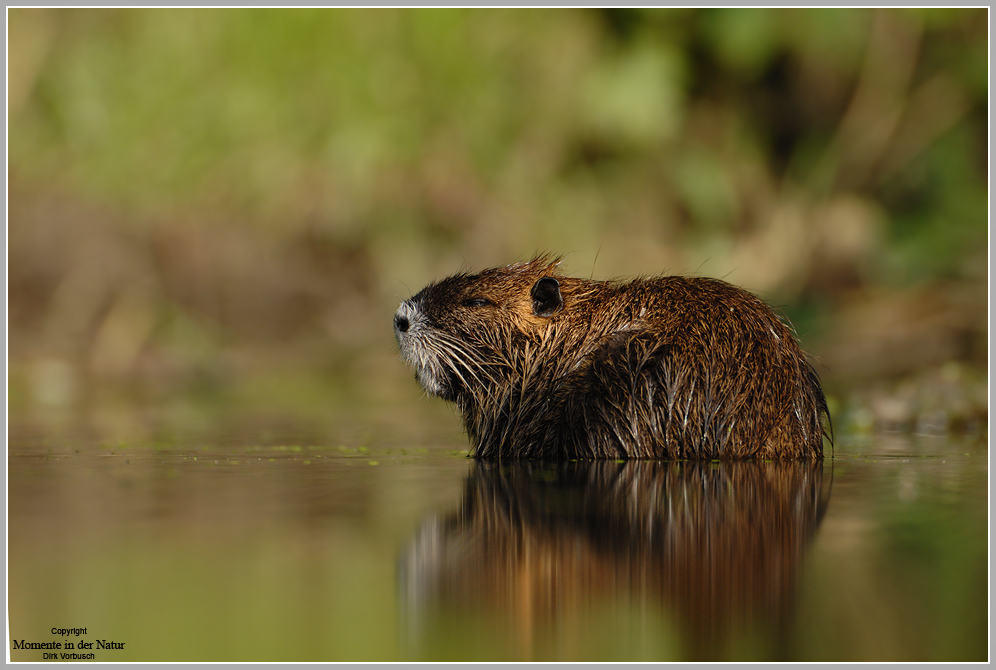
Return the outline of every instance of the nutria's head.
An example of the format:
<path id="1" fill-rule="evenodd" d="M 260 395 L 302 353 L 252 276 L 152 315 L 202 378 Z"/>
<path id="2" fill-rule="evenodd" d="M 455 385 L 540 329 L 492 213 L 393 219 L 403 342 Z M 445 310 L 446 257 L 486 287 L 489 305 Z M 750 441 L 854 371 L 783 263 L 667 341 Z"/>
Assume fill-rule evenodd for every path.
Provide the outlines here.
<path id="1" fill-rule="evenodd" d="M 517 362 L 526 342 L 538 339 L 564 306 L 560 278 L 553 275 L 560 260 L 538 258 L 531 261 L 492 269 L 476 274 L 460 274 L 430 284 L 413 297 L 401 303 L 394 317 L 395 333 L 403 359 L 415 369 L 417 379 L 426 392 L 454 401 L 484 393 L 516 374 Z"/>

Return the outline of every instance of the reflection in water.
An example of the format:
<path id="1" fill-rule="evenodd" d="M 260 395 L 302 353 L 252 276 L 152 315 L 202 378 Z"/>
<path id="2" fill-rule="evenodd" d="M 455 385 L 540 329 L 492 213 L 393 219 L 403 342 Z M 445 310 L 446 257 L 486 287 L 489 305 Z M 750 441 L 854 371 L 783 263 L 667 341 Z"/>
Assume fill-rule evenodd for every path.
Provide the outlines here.
<path id="1" fill-rule="evenodd" d="M 823 516 L 829 497 L 829 483 L 824 487 L 822 463 L 742 462 L 581 462 L 545 465 L 522 461 L 514 464 L 478 463 L 468 478 L 460 511 L 425 522 L 401 564 L 401 577 L 409 654 L 419 659 L 438 654 L 443 637 L 469 634 L 471 621 L 488 630 L 488 638 L 503 637 L 509 658 L 521 660 L 568 659 L 572 654 L 597 654 L 589 639 L 622 619 L 635 647 L 687 660 L 715 660 L 744 655 L 775 659 L 783 656 L 800 561 Z M 468 658 L 490 653 L 471 644 L 460 652 Z M 671 640 L 670 645 L 648 644 L 648 640 Z"/>

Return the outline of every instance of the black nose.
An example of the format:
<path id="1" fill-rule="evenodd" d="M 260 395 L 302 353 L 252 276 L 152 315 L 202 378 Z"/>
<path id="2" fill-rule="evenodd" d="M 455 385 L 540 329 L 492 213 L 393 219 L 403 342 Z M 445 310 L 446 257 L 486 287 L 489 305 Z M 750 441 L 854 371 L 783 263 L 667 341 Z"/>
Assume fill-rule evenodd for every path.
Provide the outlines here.
<path id="1" fill-rule="evenodd" d="M 400 315 L 396 315 L 394 319 L 394 323 L 395 329 L 402 333 L 407 331 L 409 327 L 409 322 L 407 318 Z"/>

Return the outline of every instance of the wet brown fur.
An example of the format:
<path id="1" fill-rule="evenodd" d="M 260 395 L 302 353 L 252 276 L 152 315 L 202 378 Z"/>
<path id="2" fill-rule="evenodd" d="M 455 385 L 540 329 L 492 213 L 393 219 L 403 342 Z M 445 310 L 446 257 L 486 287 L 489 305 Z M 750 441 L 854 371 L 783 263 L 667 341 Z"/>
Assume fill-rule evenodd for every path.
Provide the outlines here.
<path id="1" fill-rule="evenodd" d="M 674 276 L 642 278 L 627 282 L 578 279 L 557 275 L 558 258 L 540 257 L 531 261 L 487 270 L 477 274 L 459 274 L 431 284 L 401 306 L 406 331 L 397 333 L 403 358 L 414 366 L 424 389 L 458 404 L 477 458 L 603 459 L 608 458 L 678 459 L 822 458 L 824 436 L 829 437 L 829 415 L 820 382 L 789 328 L 758 297 L 720 280 Z M 538 314 L 532 290 L 544 277 L 556 278 L 562 303 L 550 315 Z"/>

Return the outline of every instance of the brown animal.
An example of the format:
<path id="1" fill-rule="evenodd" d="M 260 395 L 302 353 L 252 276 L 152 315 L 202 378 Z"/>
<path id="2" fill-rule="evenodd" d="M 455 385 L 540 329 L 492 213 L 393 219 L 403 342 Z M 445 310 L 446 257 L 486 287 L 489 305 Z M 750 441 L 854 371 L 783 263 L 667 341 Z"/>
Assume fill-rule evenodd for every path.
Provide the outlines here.
<path id="1" fill-rule="evenodd" d="M 417 380 L 427 392 L 457 403 L 477 458 L 613 459 L 618 458 L 669 459 L 822 458 L 824 436 L 829 437 L 829 413 L 819 380 L 790 330 L 759 297 L 715 279 L 664 276 L 623 282 L 567 278 L 555 273 L 560 260 L 540 256 L 530 261 L 448 278 L 430 285 L 400 305 L 393 322 L 403 360 L 415 368 Z"/>

